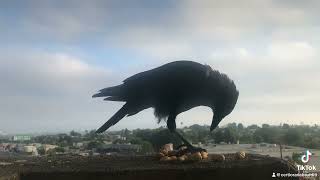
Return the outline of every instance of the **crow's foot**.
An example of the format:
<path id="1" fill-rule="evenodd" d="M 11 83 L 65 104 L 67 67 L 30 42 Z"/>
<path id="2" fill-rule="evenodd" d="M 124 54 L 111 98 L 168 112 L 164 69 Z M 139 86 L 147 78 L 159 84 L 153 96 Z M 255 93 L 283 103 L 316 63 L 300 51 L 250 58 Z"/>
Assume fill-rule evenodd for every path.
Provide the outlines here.
<path id="1" fill-rule="evenodd" d="M 189 153 L 193 154 L 198 152 L 202 153 L 200 152 L 207 152 L 207 150 L 199 147 L 196 147 L 188 145 L 183 144 L 177 147 L 178 155 L 178 156 L 180 155 L 184 155 Z"/>

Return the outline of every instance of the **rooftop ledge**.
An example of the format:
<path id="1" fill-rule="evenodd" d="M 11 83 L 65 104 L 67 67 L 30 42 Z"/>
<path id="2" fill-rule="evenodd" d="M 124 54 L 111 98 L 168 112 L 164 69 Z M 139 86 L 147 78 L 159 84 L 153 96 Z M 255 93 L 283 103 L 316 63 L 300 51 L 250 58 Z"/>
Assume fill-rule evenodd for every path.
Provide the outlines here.
<path id="1" fill-rule="evenodd" d="M 255 179 L 271 179 L 272 173 L 298 173 L 296 166 L 286 161 L 276 158 L 267 156 L 248 154 L 245 159 L 239 160 L 233 159 L 234 154 L 225 154 L 226 160 L 222 162 L 218 162 L 210 160 L 204 160 L 197 162 L 161 162 L 153 156 L 92 156 L 86 157 L 71 155 L 44 157 L 12 158 L 0 158 L 0 180 L 5 179 L 31 180 L 44 179 L 48 180 L 55 179 L 63 180 L 66 179 L 75 179 L 79 180 L 92 179 L 100 180 L 101 179 L 126 179 L 139 180 L 143 179 L 158 180 L 169 180 L 173 179 L 192 180 L 199 178 L 202 180 L 211 179 Z"/>

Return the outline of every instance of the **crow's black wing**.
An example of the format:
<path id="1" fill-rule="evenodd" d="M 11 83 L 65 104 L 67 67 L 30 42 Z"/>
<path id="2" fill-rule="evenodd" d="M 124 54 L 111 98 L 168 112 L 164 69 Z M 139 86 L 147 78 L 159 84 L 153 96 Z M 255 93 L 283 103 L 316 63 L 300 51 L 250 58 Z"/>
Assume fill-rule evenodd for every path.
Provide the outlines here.
<path id="1" fill-rule="evenodd" d="M 195 87 L 194 84 L 199 83 L 199 79 L 203 79 L 205 74 L 205 68 L 201 64 L 189 61 L 178 61 L 169 63 L 154 69 L 136 74 L 124 80 L 122 85 L 105 88 L 92 97 L 106 97 L 105 100 L 119 101 L 123 101 L 127 102 L 124 106 L 101 127 L 96 132 L 103 132 L 127 115 L 133 115 L 147 108 L 156 106 L 154 104 L 161 104 L 164 99 L 174 99 L 173 97 L 180 93 L 181 90 Z"/>
<path id="2" fill-rule="evenodd" d="M 204 70 L 204 66 L 201 64 L 196 62 L 190 61 L 176 61 L 174 62 L 168 63 L 159 67 L 146 71 L 139 73 L 136 74 L 124 80 L 123 82 L 129 84 L 133 84 L 141 82 L 146 82 L 158 80 L 164 81 L 166 78 L 170 78 L 170 79 L 180 74 L 180 75 L 187 76 L 189 75 L 194 76 L 194 73 L 196 73 Z M 193 70 L 193 73 L 189 74 L 186 73 L 191 71 L 192 72 Z"/>
<path id="3" fill-rule="evenodd" d="M 119 101 L 128 101 L 131 99 L 137 100 L 138 99 L 150 98 L 150 96 L 154 96 L 160 93 L 166 93 L 174 91 L 179 91 L 183 89 L 188 89 L 193 88 L 200 85 L 198 84 L 205 79 L 206 70 L 206 66 L 202 65 L 202 64 L 190 61 L 175 61 L 153 69 L 136 74 L 124 80 L 122 85 L 115 86 L 102 89 L 99 93 L 94 95 L 93 97 L 108 97 L 104 100 Z"/>

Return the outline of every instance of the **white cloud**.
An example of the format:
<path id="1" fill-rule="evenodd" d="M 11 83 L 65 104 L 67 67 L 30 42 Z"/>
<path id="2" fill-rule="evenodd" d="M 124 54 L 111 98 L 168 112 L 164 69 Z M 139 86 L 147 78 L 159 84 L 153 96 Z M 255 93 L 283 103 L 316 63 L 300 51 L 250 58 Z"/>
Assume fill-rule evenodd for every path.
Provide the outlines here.
<path id="1" fill-rule="evenodd" d="M 237 50 L 236 48 L 236 53 L 241 57 L 246 57 L 250 56 L 250 54 L 246 48 L 238 48 Z"/>
<path id="2" fill-rule="evenodd" d="M 64 54 L 57 54 L 52 58 L 56 59 L 57 66 L 57 70 L 61 72 L 59 73 L 69 73 L 74 74 L 74 73 L 78 74 L 85 73 L 85 74 L 89 73 L 91 69 L 90 69 L 89 65 L 85 63 L 80 61 L 77 59 Z"/>
<path id="3" fill-rule="evenodd" d="M 248 123 L 255 123 L 259 119 L 276 122 L 284 117 L 299 122 L 304 116 L 309 120 L 319 116 L 314 107 L 318 107 L 320 86 L 315 82 L 319 76 L 319 42 L 318 1 L 303 3 L 288 1 L 251 0 L 238 2 L 232 1 L 189 1 L 178 2 L 173 8 L 121 8 L 121 2 L 115 10 L 99 3 L 71 2 L 67 8 L 58 8 L 49 3 L 36 7 L 37 3 L 12 19 L 0 17 L 2 25 L 7 28 L 0 36 L 9 41 L 4 43 L 3 48 L 8 45 L 23 47 L 24 53 L 17 49 L 10 52 L 0 52 L 0 79 L 2 84 L 0 97 L 5 99 L 0 106 L 3 124 L 8 124 L 7 129 L 15 129 L 11 124 L 19 124 L 20 114 L 34 124 L 19 128 L 40 127 L 45 129 L 46 125 L 54 127 L 96 127 L 101 124 L 117 110 L 118 106 L 110 102 L 105 105 L 97 104 L 92 105 L 90 95 L 98 89 L 111 85 L 115 81 L 113 77 L 119 78 L 152 68 L 169 61 L 180 59 L 190 59 L 209 64 L 214 68 L 226 73 L 235 81 L 240 93 L 239 102 L 234 112 L 222 123 L 246 119 Z M 76 48 L 80 46 L 84 53 L 90 54 L 90 50 L 83 48 L 92 45 L 115 49 L 114 56 L 141 57 L 139 62 L 122 63 L 123 69 L 128 70 L 113 74 L 108 70 L 91 65 L 89 61 L 68 53 L 27 52 L 27 46 L 52 46 L 57 49 L 64 49 L 60 46 L 69 45 Z M 152 112 L 149 111 L 122 121 L 115 128 L 147 126 L 153 128 Z M 195 109 L 181 119 L 185 119 L 190 123 L 199 116 L 202 123 L 208 123 L 206 119 L 211 119 L 211 114 L 202 109 Z M 289 112 L 290 107 L 296 112 Z"/>
<path id="4" fill-rule="evenodd" d="M 269 45 L 268 49 L 270 57 L 270 59 L 275 59 L 279 61 L 283 61 L 286 63 L 296 63 L 296 61 L 300 62 L 304 63 L 303 62 L 312 60 L 313 59 L 310 59 L 315 57 L 315 50 L 309 43 L 305 42 L 273 42 Z"/>
<path id="5" fill-rule="evenodd" d="M 76 57 L 71 56 L 67 54 L 60 53 L 56 53 L 54 54 L 44 54 L 44 59 L 40 62 L 36 62 L 38 63 L 36 64 L 41 63 L 44 70 L 49 73 L 49 71 L 53 75 L 61 76 L 65 78 L 67 76 L 91 76 L 106 73 L 108 72 L 104 69 L 97 67 L 92 66 Z"/>
<path id="6" fill-rule="evenodd" d="M 24 93 L 28 94 L 28 90 L 31 91 L 41 90 L 43 92 L 58 94 L 65 92 L 70 93 L 80 93 L 89 85 L 94 86 L 96 82 L 104 78 L 109 78 L 108 75 L 110 71 L 89 65 L 83 61 L 67 54 L 59 53 L 28 52 L 21 52 L 18 54 L 3 55 L 0 60 L 1 66 L 1 79 L 5 84 L 9 94 L 20 93 L 18 94 Z M 20 91 L 17 89 L 24 89 L 24 91 Z"/>
<path id="7" fill-rule="evenodd" d="M 1 126 L 1 130 L 8 132 L 57 131 L 64 130 L 94 128 L 100 125 L 99 120 L 105 120 L 102 113 L 106 107 L 100 103 L 98 104 L 91 98 L 92 94 L 112 82 L 111 71 L 87 64 L 84 60 L 65 53 L 47 53 L 36 51 L 29 52 L 21 52 L 18 54 L 13 54 L 5 55 L 3 52 L 0 61 L 0 77 L 2 84 L 0 91 L 0 98 L 3 100 L 0 102 Z M 114 107 L 106 106 L 112 111 Z"/>

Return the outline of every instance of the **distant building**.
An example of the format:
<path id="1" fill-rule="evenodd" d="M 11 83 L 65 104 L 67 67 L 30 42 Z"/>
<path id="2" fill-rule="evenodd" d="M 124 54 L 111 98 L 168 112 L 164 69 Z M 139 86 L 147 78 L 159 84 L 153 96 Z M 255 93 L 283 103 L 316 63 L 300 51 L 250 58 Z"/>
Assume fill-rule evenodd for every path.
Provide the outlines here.
<path id="1" fill-rule="evenodd" d="M 37 148 L 39 148 L 43 145 L 40 143 L 33 143 L 31 144 Z"/>
<path id="2" fill-rule="evenodd" d="M 89 156 L 89 153 L 87 152 L 82 152 L 78 154 L 81 156 Z"/>
<path id="3" fill-rule="evenodd" d="M 43 147 L 46 154 L 49 150 L 57 148 L 59 146 L 56 145 L 44 144 Z"/>
<path id="4" fill-rule="evenodd" d="M 73 143 L 73 146 L 77 148 L 81 148 L 84 147 L 84 143 L 82 142 L 76 142 L 78 143 Z"/>
<path id="5" fill-rule="evenodd" d="M 121 139 L 121 135 L 113 135 L 110 137 L 114 140 Z"/>
<path id="6" fill-rule="evenodd" d="M 26 145 L 28 146 L 24 146 L 24 151 L 25 153 L 37 156 L 39 155 L 37 150 L 36 146 L 30 145 Z"/>
<path id="7" fill-rule="evenodd" d="M 112 144 L 112 141 L 103 141 L 104 144 Z"/>
<path id="8" fill-rule="evenodd" d="M 3 144 L 0 144 L 0 152 L 4 152 L 7 151 L 7 145 Z"/>
<path id="9" fill-rule="evenodd" d="M 12 139 L 14 141 L 30 141 L 31 140 L 31 136 L 25 135 L 15 135 L 17 136 L 13 136 Z"/>
<path id="10" fill-rule="evenodd" d="M 24 146 L 27 144 L 16 144 L 14 148 L 15 150 L 15 152 L 24 152 L 25 148 L 24 150 Z"/>

